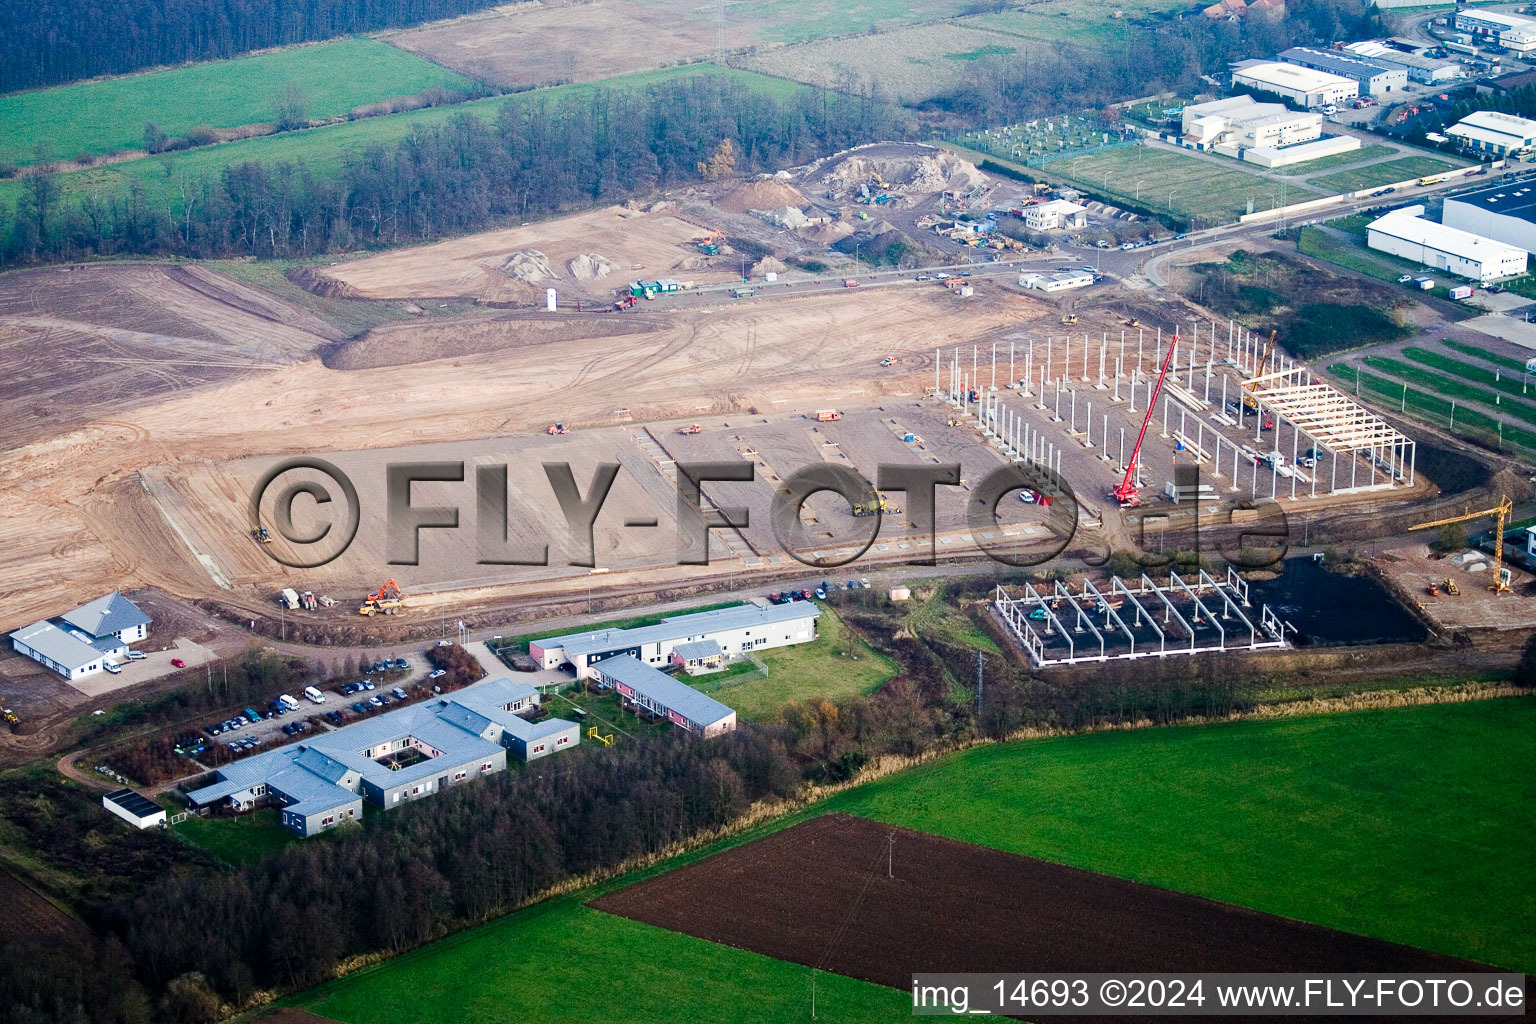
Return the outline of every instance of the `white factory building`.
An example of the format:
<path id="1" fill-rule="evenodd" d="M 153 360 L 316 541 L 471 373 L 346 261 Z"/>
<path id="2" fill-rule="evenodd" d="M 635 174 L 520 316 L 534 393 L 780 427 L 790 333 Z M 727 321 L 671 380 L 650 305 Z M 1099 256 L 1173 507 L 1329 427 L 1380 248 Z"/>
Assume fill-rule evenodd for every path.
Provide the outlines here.
<path id="1" fill-rule="evenodd" d="M 1093 273 L 1086 271 L 1064 271 L 1044 274 L 1033 272 L 1021 273 L 1017 281 L 1021 287 L 1048 292 L 1060 291 L 1089 286 L 1094 283 Z"/>
<path id="2" fill-rule="evenodd" d="M 1483 10 L 1462 10 L 1454 14 L 1453 27 L 1458 31 L 1468 33 L 1476 40 L 1484 43 L 1493 42 L 1517 55 L 1524 56 L 1536 52 L 1536 20 L 1495 11 Z"/>
<path id="3" fill-rule="evenodd" d="M 1421 52 L 1409 52 L 1379 41 L 1370 40 L 1352 43 L 1343 47 L 1346 52 L 1370 59 L 1377 63 L 1404 68 L 1410 81 L 1431 85 L 1447 83 L 1461 79 L 1465 74 L 1464 66 L 1458 61 L 1447 58 L 1432 58 Z"/>
<path id="4" fill-rule="evenodd" d="M 1445 130 L 1446 135 L 1456 139 L 1465 150 L 1497 157 L 1518 155 L 1536 147 L 1536 121 L 1492 110 L 1482 110 L 1470 114 Z"/>
<path id="5" fill-rule="evenodd" d="M 1360 149 L 1361 144 L 1357 138 L 1347 135 L 1336 135 L 1322 138 L 1309 142 L 1283 148 L 1275 147 L 1256 147 L 1242 151 L 1241 157 L 1244 161 L 1271 168 L 1304 162 Z"/>
<path id="6" fill-rule="evenodd" d="M 1425 219 L 1425 206 L 1415 205 L 1392 211 L 1368 225 L 1368 241 L 1369 247 L 1454 275 L 1477 281 L 1484 284 L 1525 273 L 1528 253 L 1520 248 Z"/>
<path id="7" fill-rule="evenodd" d="M 1474 192 L 1446 198 L 1442 221 L 1447 226 L 1475 234 L 1517 247 L 1529 253 L 1536 253 L 1536 188 L 1528 183 L 1494 185 Z"/>
<path id="8" fill-rule="evenodd" d="M 75 680 L 99 672 L 128 653 L 130 644 L 145 639 L 151 619 L 129 600 L 117 592 L 96 599 L 51 620 L 41 620 L 10 634 L 13 647 L 17 652 L 40 663 L 69 680 Z"/>
<path id="9" fill-rule="evenodd" d="M 1359 83 L 1353 79 L 1289 63 L 1274 61 L 1254 61 L 1241 63 L 1233 70 L 1232 83 L 1234 88 L 1248 88 L 1275 94 L 1302 107 L 1311 108 L 1332 104 L 1345 103 L 1358 97 L 1360 90 Z"/>
<path id="10" fill-rule="evenodd" d="M 1358 84 L 1360 95 L 1382 96 L 1407 89 L 1408 73 L 1406 68 L 1384 63 L 1356 54 L 1306 47 L 1293 47 L 1282 52 L 1279 56 L 1284 62 L 1354 80 Z"/>
<path id="11" fill-rule="evenodd" d="M 1022 217 L 1028 229 L 1038 231 L 1048 231 L 1066 229 L 1079 229 L 1086 226 L 1086 207 L 1064 199 L 1057 199 L 1024 207 L 1022 211 Z"/>
<path id="12" fill-rule="evenodd" d="M 1261 147 L 1280 147 L 1313 141 L 1320 137 L 1323 118 L 1319 113 L 1293 110 L 1283 104 L 1258 102 L 1250 95 L 1245 94 L 1224 99 L 1186 106 L 1181 115 L 1182 140 L 1187 147 L 1205 150 L 1220 145 L 1234 146 L 1241 149 Z"/>

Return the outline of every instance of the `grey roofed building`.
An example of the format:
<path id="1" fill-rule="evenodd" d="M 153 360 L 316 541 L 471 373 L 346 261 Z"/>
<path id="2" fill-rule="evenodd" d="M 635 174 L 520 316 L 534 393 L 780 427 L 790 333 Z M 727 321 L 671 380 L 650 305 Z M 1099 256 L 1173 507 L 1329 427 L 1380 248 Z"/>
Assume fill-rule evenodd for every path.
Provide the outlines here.
<path id="1" fill-rule="evenodd" d="M 656 712 L 665 714 L 675 725 L 708 737 L 734 730 L 736 722 L 736 712 L 726 705 L 630 655 L 603 660 L 596 667 L 600 680 L 612 684 L 623 695 Z"/>
<path id="2" fill-rule="evenodd" d="M 718 642 L 711 639 L 680 644 L 675 647 L 674 652 L 678 657 L 688 661 L 701 660 L 707 658 L 720 656 L 723 652 Z"/>
<path id="3" fill-rule="evenodd" d="M 127 646 L 120 641 L 108 639 L 103 646 L 94 640 L 88 642 L 43 619 L 10 634 L 13 648 L 72 680 L 101 670 L 102 662 L 107 657 L 125 650 Z"/>
<path id="4" fill-rule="evenodd" d="M 473 685 L 459 692 L 388 712 L 298 743 L 217 768 L 218 782 L 188 793 L 188 803 L 197 808 L 224 802 L 238 811 L 248 810 L 269 799 L 281 804 L 283 825 L 304 836 L 361 816 L 363 800 L 385 808 L 431 794 L 481 774 L 505 769 L 508 748 L 527 760 L 579 743 L 579 725 L 558 718 L 532 723 L 516 713 L 538 705 L 539 691 L 527 684 L 500 678 Z"/>
<path id="5" fill-rule="evenodd" d="M 69 624 L 95 637 L 118 635 L 146 626 L 151 622 L 151 618 L 119 593 L 113 592 L 63 614 L 60 618 Z"/>
<path id="6" fill-rule="evenodd" d="M 747 604 L 668 618 L 656 625 L 629 629 L 611 629 L 561 635 L 536 641 L 544 649 L 564 648 L 567 657 L 604 650 L 615 643 L 632 646 L 706 633 L 817 616 L 820 610 L 811 602 L 795 602 L 786 604 L 762 606 Z"/>

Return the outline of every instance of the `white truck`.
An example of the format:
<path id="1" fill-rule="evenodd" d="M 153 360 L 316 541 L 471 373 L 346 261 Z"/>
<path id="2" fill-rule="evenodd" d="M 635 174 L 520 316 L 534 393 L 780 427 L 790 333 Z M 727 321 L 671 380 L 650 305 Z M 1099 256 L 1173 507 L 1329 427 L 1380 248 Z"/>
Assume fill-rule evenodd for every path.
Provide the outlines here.
<path id="1" fill-rule="evenodd" d="M 300 597 L 296 591 L 290 588 L 284 588 L 279 595 L 279 601 L 287 610 L 298 610 L 301 606 Z"/>

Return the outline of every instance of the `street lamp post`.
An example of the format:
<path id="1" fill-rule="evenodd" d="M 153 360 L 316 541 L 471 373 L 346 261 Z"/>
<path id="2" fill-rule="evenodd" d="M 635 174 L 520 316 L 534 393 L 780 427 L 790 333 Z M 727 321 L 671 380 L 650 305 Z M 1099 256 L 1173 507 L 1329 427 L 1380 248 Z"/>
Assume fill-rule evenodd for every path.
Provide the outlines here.
<path id="1" fill-rule="evenodd" d="M 1176 193 L 1176 189 L 1171 189 L 1168 196 L 1167 204 L 1169 212 L 1171 213 L 1171 207 L 1172 199 L 1175 193 Z"/>

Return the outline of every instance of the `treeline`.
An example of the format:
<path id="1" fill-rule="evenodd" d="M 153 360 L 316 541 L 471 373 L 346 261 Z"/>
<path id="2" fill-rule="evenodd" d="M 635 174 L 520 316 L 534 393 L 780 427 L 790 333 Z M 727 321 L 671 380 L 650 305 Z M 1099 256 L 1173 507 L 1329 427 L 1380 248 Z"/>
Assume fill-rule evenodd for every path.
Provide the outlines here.
<path id="1" fill-rule="evenodd" d="M 53 0 L 12 0 L 0 6 L 0 93 L 156 66 L 231 57 L 254 50 L 448 18 L 494 6 L 501 0 L 353 0 L 319 3 L 314 0 L 80 0 L 70 3 Z"/>
<path id="2" fill-rule="evenodd" d="M 738 172 L 788 166 L 864 141 L 907 135 L 891 108 L 866 97 L 806 90 L 783 99 L 723 78 L 699 76 L 632 91 L 598 90 L 584 97 L 508 99 L 493 123 L 465 113 L 440 126 L 418 126 L 394 145 L 375 145 L 349 155 L 335 177 L 318 176 L 304 161 L 233 166 L 214 177 L 182 175 L 154 201 L 138 182 L 110 195 L 63 196 L 58 177 L 41 173 L 25 179 L 0 260 L 11 263 L 126 254 L 149 255 L 293 257 L 361 246 L 422 241 L 643 193 L 695 180 L 724 139 L 733 141 Z"/>
<path id="3" fill-rule="evenodd" d="M 900 675 L 872 694 L 840 702 L 816 700 L 790 705 L 774 724 L 743 723 L 736 732 L 704 744 L 673 735 L 625 740 L 612 749 L 587 746 L 386 813 L 370 807 L 362 825 L 292 847 L 259 863 L 214 872 L 195 862 L 178 873 L 165 870 L 164 837 L 118 831 L 117 844 L 150 843 L 147 858 L 122 858 L 138 872 L 93 859 L 90 837 L 70 830 L 66 863 L 112 872 L 103 884 L 114 895 L 81 903 L 97 937 L 71 939 L 93 978 L 68 970 L 33 971 L 20 938 L 0 942 L 0 993 L 15 1021 L 111 1022 L 150 1019 L 198 1024 L 262 991 L 300 988 L 331 976 L 337 964 L 357 955 L 399 952 L 509 911 L 553 885 L 653 853 L 736 820 L 754 800 L 790 797 L 808 783 L 846 780 L 873 758 L 951 748 L 980 735 L 1002 737 L 1024 726 L 1074 728 L 1114 721 L 1169 721 L 1193 714 L 1221 714 L 1250 707 L 1257 684 L 1225 664 L 1188 658 L 1173 666 L 1140 666 L 1133 678 L 1124 669 L 1046 680 L 992 656 L 979 710 L 971 687 L 974 648 L 953 640 L 899 633 L 905 614 L 869 593 L 837 594 L 840 615 L 901 665 Z M 58 810 L 61 785 L 51 784 L 45 801 L 33 790 L 0 804 L 0 817 L 51 846 L 49 824 L 58 817 L 100 822 L 99 808 L 76 791 L 79 808 Z M 936 599 L 985 599 L 980 582 L 970 594 L 962 584 Z M 98 1005 L 87 1001 L 105 975 L 113 998 Z M 50 964 L 70 958 L 50 946 Z M 996 630 L 984 615 L 975 616 L 982 630 Z"/>

